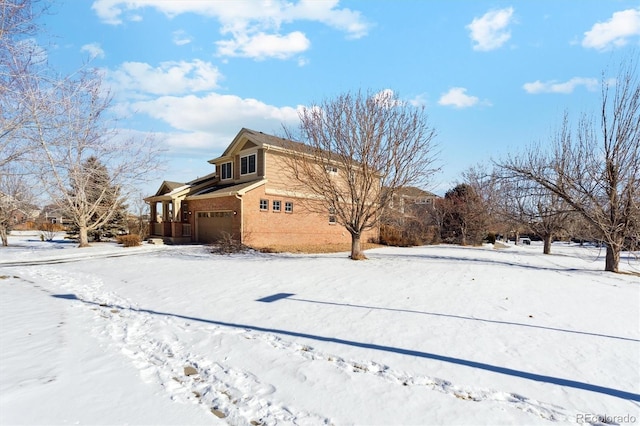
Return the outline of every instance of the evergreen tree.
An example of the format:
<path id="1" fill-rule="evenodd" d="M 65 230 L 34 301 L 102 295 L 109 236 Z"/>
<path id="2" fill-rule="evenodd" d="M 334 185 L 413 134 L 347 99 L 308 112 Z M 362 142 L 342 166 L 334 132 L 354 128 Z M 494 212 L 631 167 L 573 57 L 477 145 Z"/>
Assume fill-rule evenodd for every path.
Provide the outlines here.
<path id="1" fill-rule="evenodd" d="M 97 157 L 91 156 L 82 164 L 78 174 L 83 177 L 79 181 L 76 177 L 71 185 L 70 196 L 78 205 L 87 204 L 95 206 L 94 210 L 87 222 L 91 229 L 88 233 L 90 238 L 94 241 L 100 241 L 104 238 L 111 238 L 127 232 L 126 218 L 127 214 L 127 207 L 120 198 L 120 191 L 118 187 L 112 185 L 107 167 L 99 161 Z M 68 228 L 68 234 L 75 237 L 79 234 L 79 225 L 75 223 Z M 97 226 L 91 226 L 106 216 L 110 218 Z M 81 184 L 84 190 L 78 192 L 77 185 Z"/>

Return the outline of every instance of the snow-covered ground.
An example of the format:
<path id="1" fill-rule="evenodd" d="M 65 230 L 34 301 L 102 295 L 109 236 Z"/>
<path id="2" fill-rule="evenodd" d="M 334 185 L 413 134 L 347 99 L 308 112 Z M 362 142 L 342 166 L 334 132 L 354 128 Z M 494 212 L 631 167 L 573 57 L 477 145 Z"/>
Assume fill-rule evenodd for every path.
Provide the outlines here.
<path id="1" fill-rule="evenodd" d="M 640 260 L 626 252 L 620 266 L 633 274 L 603 273 L 603 251 L 559 243 L 553 246 L 553 255 L 543 256 L 539 245 L 501 249 L 440 246 L 368 250 L 369 261 L 351 262 L 345 253 L 315 255 L 263 254 L 213 255 L 203 246 L 143 246 L 129 249 L 105 242 L 82 250 L 65 241 L 41 242 L 36 234 L 11 235 L 9 248 L 0 248 L 0 424 L 62 424 L 409 425 L 600 423 L 640 424 Z"/>

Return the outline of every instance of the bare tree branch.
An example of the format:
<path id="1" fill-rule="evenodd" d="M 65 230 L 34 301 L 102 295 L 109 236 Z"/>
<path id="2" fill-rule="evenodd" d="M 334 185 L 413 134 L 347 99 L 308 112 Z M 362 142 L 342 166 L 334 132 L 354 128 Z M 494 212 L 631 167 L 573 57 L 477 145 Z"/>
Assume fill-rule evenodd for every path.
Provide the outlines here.
<path id="1" fill-rule="evenodd" d="M 551 151 L 545 151 L 539 146 L 532 146 L 523 154 L 507 158 L 500 165 L 518 176 L 536 183 L 562 199 L 585 219 L 597 231 L 597 237 L 607 245 L 605 270 L 617 272 L 621 251 L 629 241 L 630 246 L 638 247 L 638 208 L 640 192 L 640 85 L 636 63 L 632 58 L 621 63 L 615 85 L 603 72 L 601 106 L 597 120 L 587 115 L 581 117 L 575 130 L 571 129 L 566 113 L 560 128 L 551 142 Z"/>
<path id="2" fill-rule="evenodd" d="M 376 226 L 383 208 L 390 202 L 397 189 L 406 186 L 422 183 L 435 172 L 435 129 L 429 125 L 423 109 L 413 107 L 403 102 L 391 90 L 378 93 L 346 93 L 300 111 L 300 124 L 297 130 L 284 129 L 288 139 L 305 141 L 304 154 L 289 157 L 288 165 L 290 174 L 298 184 L 297 190 L 308 195 L 309 208 L 322 213 L 334 215 L 338 223 L 345 227 L 352 237 L 352 259 L 364 258 L 360 248 L 360 239 L 363 232 Z"/>

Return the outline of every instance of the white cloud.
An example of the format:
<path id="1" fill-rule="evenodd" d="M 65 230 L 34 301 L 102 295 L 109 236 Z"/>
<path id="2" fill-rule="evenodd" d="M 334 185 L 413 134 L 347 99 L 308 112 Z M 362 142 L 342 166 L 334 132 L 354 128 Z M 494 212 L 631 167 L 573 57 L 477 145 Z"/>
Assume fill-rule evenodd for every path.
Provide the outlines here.
<path id="1" fill-rule="evenodd" d="M 90 44 L 86 44 L 81 47 L 81 52 L 87 52 L 92 59 L 95 58 L 103 58 L 105 57 L 105 53 L 103 49 L 101 47 L 99 43 L 92 43 Z"/>
<path id="2" fill-rule="evenodd" d="M 185 31 L 181 30 L 177 30 L 172 33 L 172 40 L 174 44 L 180 46 L 188 44 L 192 42 L 191 38 Z"/>
<path id="3" fill-rule="evenodd" d="M 414 106 L 415 107 L 426 107 L 428 104 L 427 94 L 418 94 L 408 101 L 410 105 Z"/>
<path id="4" fill-rule="evenodd" d="M 230 137 L 227 142 L 232 139 L 239 129 L 243 127 L 254 128 L 258 130 L 264 129 L 268 131 L 280 129 L 282 123 L 289 124 L 295 124 L 298 120 L 298 113 L 296 108 L 288 107 L 278 107 L 266 104 L 255 99 L 244 99 L 237 96 L 210 93 L 202 97 L 191 95 L 182 97 L 166 96 L 152 100 L 136 102 L 131 107 L 139 112 L 163 121 L 176 129 L 189 132 L 214 134 L 221 132 Z"/>
<path id="5" fill-rule="evenodd" d="M 100 19 L 109 24 L 119 24 L 134 17 L 135 11 L 149 6 L 171 17 L 186 13 L 193 13 L 216 19 L 221 23 L 221 35 L 231 34 L 231 40 L 218 41 L 219 54 L 233 56 L 245 56 L 263 59 L 267 57 L 286 58 L 309 48 L 310 42 L 302 32 L 294 31 L 284 35 L 280 34 L 281 24 L 299 21 L 309 21 L 321 23 L 346 33 L 349 38 L 359 38 L 365 36 L 371 25 L 363 19 L 360 12 L 338 7 L 338 0 L 300 0 L 296 3 L 286 0 L 263 0 L 223 2 L 219 1 L 155 0 L 95 0 L 92 7 Z"/>
<path id="6" fill-rule="evenodd" d="M 479 98 L 474 96 L 466 95 L 466 88 L 458 87 L 453 87 L 446 93 L 441 96 L 438 102 L 438 104 L 445 106 L 453 106 L 457 108 L 464 108 L 471 107 L 479 103 Z"/>
<path id="7" fill-rule="evenodd" d="M 260 60 L 267 58 L 271 58 L 286 59 L 299 53 L 306 51 L 310 46 L 310 42 L 303 33 L 296 31 L 284 36 L 276 34 L 271 34 L 259 33 L 251 36 L 239 35 L 234 39 L 216 42 L 219 54 L 223 56 L 248 57 Z"/>
<path id="8" fill-rule="evenodd" d="M 347 33 L 350 38 L 360 38 L 367 35 L 370 24 L 363 19 L 360 12 L 351 10 L 347 8 L 337 9 L 339 0 L 327 0 L 323 1 L 311 0 L 300 0 L 297 4 L 293 5 L 284 2 L 287 7 L 284 20 L 290 22 L 297 19 L 306 20 L 314 20 Z"/>
<path id="9" fill-rule="evenodd" d="M 598 80 L 594 78 L 575 77 L 565 82 L 558 82 L 554 80 L 545 82 L 538 81 L 523 84 L 523 88 L 526 92 L 531 94 L 548 93 L 555 93 L 568 94 L 573 92 L 578 86 L 585 86 L 589 91 L 593 91 L 597 89 L 599 84 Z"/>
<path id="10" fill-rule="evenodd" d="M 605 50 L 626 45 L 631 37 L 640 36 L 640 8 L 615 12 L 608 21 L 594 24 L 590 31 L 584 32 L 584 38 L 581 45 L 586 48 L 593 48 L 599 50 Z"/>
<path id="11" fill-rule="evenodd" d="M 164 62 L 155 68 L 146 63 L 138 62 L 125 62 L 117 70 L 107 72 L 107 78 L 116 93 L 130 92 L 140 94 L 163 95 L 178 94 L 210 90 L 216 88 L 222 76 L 216 67 L 207 62 L 195 60 L 191 62 Z"/>
<path id="12" fill-rule="evenodd" d="M 514 11 L 512 7 L 503 9 L 490 11 L 479 18 L 474 18 L 472 22 L 466 27 L 470 32 L 470 36 L 474 43 L 473 50 L 486 51 L 497 49 L 502 46 L 510 39 L 511 34 L 507 27 L 512 23 L 512 19 Z"/>

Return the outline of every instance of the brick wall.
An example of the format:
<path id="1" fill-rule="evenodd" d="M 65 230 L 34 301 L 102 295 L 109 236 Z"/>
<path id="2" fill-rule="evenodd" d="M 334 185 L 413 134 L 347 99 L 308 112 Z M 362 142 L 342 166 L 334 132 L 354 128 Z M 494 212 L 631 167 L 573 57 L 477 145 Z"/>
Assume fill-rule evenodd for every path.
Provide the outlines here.
<path id="1" fill-rule="evenodd" d="M 191 238 L 195 243 L 197 234 L 197 212 L 212 211 L 233 211 L 238 213 L 233 218 L 233 234 L 234 238 L 239 238 L 241 233 L 241 214 L 240 210 L 241 201 L 234 196 L 227 196 L 229 197 L 224 197 L 197 199 L 188 199 L 188 209 L 191 213 L 189 216 L 189 222 L 192 227 L 192 234 Z"/>
<path id="2" fill-rule="evenodd" d="M 271 245 L 320 245 L 350 243 L 352 237 L 342 225 L 329 223 L 329 213 L 319 213 L 309 209 L 309 200 L 265 193 L 266 186 L 261 186 L 251 191 L 243 196 L 243 207 L 245 244 L 257 247 L 267 247 Z M 265 212 L 260 210 L 260 199 L 268 200 L 268 208 Z M 366 242 L 369 238 L 377 236 L 377 231 L 372 231 L 363 236 L 362 242 Z M 291 202 L 294 210 L 290 213 L 285 211 L 287 201 Z M 274 211 L 273 201 L 280 201 L 280 212 Z"/>

